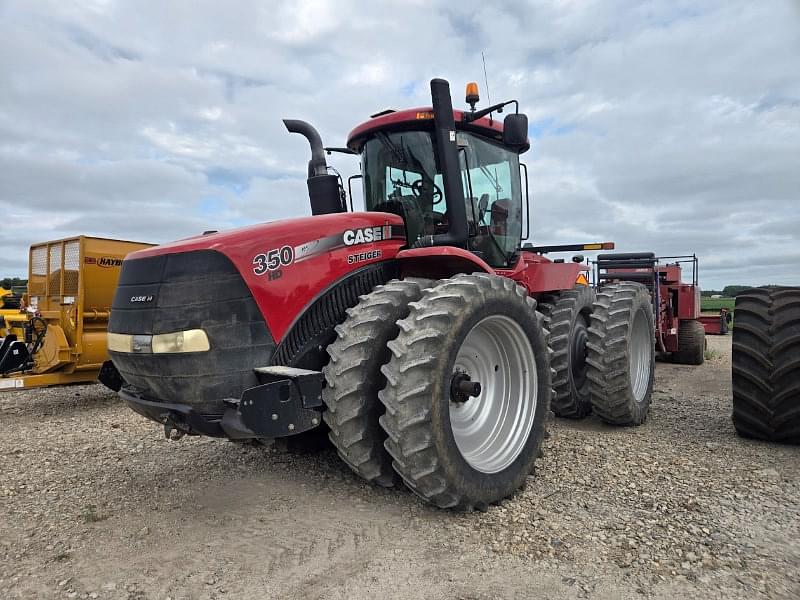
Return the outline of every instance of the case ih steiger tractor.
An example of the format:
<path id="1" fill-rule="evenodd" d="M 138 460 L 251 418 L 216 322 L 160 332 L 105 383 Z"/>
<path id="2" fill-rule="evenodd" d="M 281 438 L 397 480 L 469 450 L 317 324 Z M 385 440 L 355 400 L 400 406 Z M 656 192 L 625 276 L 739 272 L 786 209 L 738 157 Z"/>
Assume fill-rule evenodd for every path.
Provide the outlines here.
<path id="1" fill-rule="evenodd" d="M 169 437 L 193 434 L 244 440 L 301 436 L 327 424 L 330 439 L 344 461 L 364 479 L 389 487 L 400 477 L 418 496 L 442 508 L 481 509 L 513 493 L 528 477 L 538 456 L 548 409 L 577 414 L 592 406 L 605 420 L 622 425 L 642 423 L 650 403 L 654 359 L 653 314 L 647 288 L 636 282 L 614 283 L 595 294 L 588 284 L 586 264 L 546 259 L 546 252 L 612 249 L 611 243 L 550 247 L 520 246 L 528 227 L 527 174 L 518 157 L 529 148 L 526 116 L 517 112 L 498 122 L 493 116 L 515 100 L 476 111 L 477 85 L 468 86 L 469 111 L 453 110 L 448 82 L 431 80 L 432 107 L 380 113 L 350 132 L 345 151 L 361 156 L 365 212 L 348 212 L 341 179 L 328 173 L 323 145 L 315 129 L 302 121 L 284 121 L 289 131 L 304 135 L 312 148 L 307 180 L 312 216 L 216 232 L 133 253 L 124 262 L 109 325 L 109 352 L 119 375 L 120 394 L 133 410 L 163 424 Z"/>
<path id="2" fill-rule="evenodd" d="M 641 253 L 611 253 L 598 255 L 595 264 L 595 282 L 599 283 L 633 281 L 644 284 L 650 292 L 656 317 L 655 324 L 656 351 L 669 356 L 674 363 L 697 365 L 704 363 L 705 343 L 705 329 L 700 319 L 701 294 L 698 282 L 698 263 L 696 255 L 689 255 L 656 257 L 653 252 Z M 682 282 L 682 268 L 684 264 L 691 265 L 692 275 L 691 283 Z"/>

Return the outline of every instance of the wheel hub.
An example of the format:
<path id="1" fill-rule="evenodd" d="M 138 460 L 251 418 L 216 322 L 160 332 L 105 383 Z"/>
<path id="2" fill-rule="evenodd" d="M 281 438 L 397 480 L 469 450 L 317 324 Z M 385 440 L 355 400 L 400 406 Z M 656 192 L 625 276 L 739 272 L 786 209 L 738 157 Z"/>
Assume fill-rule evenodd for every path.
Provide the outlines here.
<path id="1" fill-rule="evenodd" d="M 536 411 L 538 386 L 535 357 L 530 342 L 521 326 L 510 318 L 502 315 L 492 315 L 477 323 L 463 341 L 456 357 L 451 385 L 450 422 L 455 442 L 463 458 L 473 469 L 485 473 L 496 473 L 510 466 L 523 450 L 529 438 Z M 465 401 L 463 390 L 479 393 L 467 394 Z"/>
<path id="2" fill-rule="evenodd" d="M 472 381 L 470 377 L 466 372 L 456 371 L 451 381 L 451 402 L 462 403 L 467 401 L 472 397 L 476 397 L 480 395 L 482 389 L 480 382 Z"/>

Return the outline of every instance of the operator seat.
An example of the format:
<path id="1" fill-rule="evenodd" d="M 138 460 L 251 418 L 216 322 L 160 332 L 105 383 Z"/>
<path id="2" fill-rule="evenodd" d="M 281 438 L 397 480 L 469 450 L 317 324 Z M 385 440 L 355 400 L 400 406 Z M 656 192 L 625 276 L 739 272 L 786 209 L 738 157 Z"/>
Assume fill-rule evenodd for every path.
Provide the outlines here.
<path id="1" fill-rule="evenodd" d="M 510 199 L 505 198 L 496 200 L 489 209 L 490 221 L 488 226 L 479 226 L 479 233 L 473 239 L 472 248 L 478 251 L 487 263 L 495 267 L 507 266 L 507 258 L 503 249 L 505 239 L 508 234 L 508 219 L 513 206 Z"/>

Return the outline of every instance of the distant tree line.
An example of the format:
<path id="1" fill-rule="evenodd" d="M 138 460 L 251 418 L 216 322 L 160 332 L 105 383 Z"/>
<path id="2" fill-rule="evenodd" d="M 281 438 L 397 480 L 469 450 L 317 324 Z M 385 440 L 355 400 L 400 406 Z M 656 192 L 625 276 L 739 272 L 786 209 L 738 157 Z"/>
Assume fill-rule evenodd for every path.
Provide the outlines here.
<path id="1" fill-rule="evenodd" d="M 704 297 L 709 297 L 715 295 L 719 295 L 725 297 L 736 297 L 740 293 L 745 290 L 749 289 L 754 286 L 738 285 L 730 285 L 725 287 L 721 290 L 702 290 L 701 294 Z"/>

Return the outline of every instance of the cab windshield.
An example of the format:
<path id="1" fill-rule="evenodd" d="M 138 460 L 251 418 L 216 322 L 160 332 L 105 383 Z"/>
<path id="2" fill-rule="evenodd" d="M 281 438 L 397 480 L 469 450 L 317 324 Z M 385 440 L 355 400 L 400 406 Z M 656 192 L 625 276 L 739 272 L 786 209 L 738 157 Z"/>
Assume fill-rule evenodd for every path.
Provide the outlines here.
<path id="1" fill-rule="evenodd" d="M 396 213 L 404 218 L 409 245 L 423 236 L 445 233 L 448 229 L 446 197 L 435 144 L 431 132 L 410 131 L 378 134 L 365 143 L 362 153 L 366 210 Z M 518 155 L 498 145 L 472 134 L 459 132 L 457 138 L 471 249 L 493 267 L 507 266 L 519 246 L 522 231 L 521 192 Z"/>

